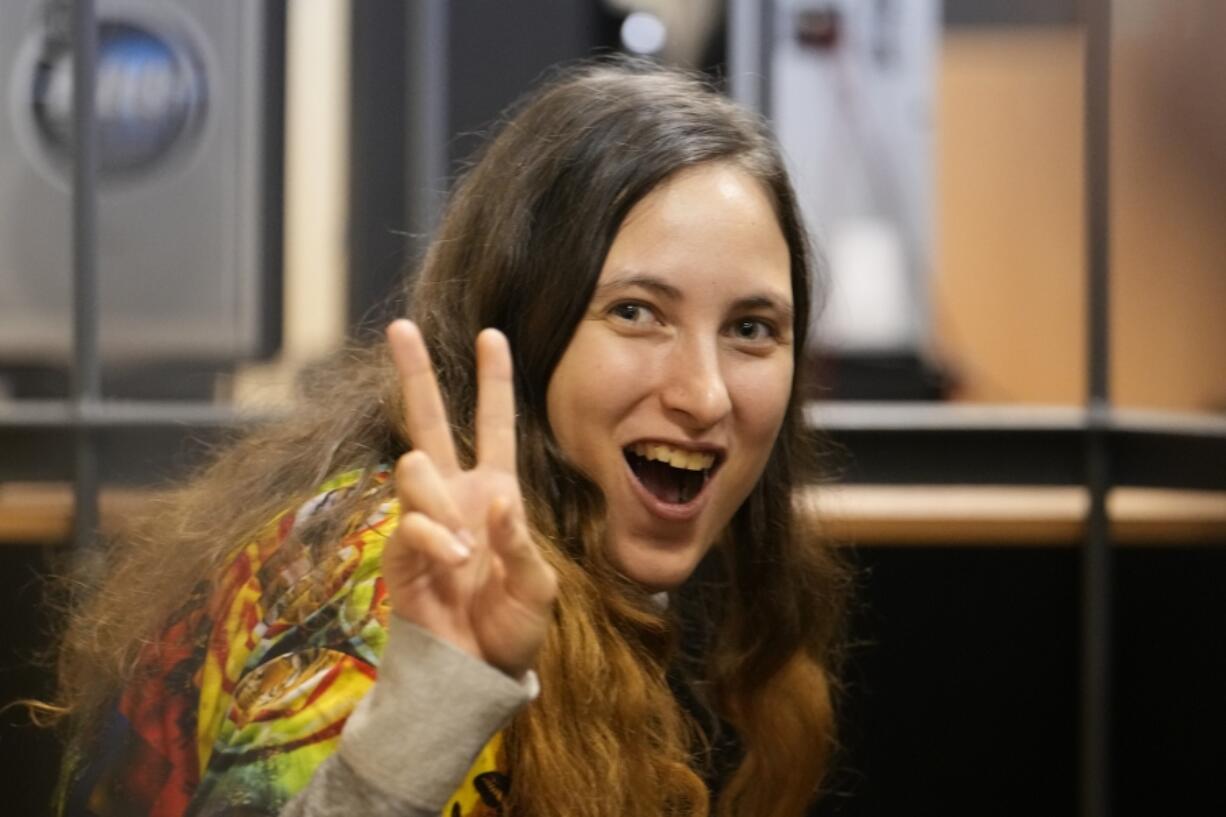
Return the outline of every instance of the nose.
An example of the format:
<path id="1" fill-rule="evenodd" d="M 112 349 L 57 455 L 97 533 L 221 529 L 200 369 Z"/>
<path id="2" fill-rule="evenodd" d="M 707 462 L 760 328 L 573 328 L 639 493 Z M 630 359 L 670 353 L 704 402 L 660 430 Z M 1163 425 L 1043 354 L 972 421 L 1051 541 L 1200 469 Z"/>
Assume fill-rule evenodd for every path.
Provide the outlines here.
<path id="1" fill-rule="evenodd" d="M 659 391 L 664 410 L 688 429 L 699 430 L 712 427 L 729 414 L 732 407 L 731 395 L 723 373 L 719 354 L 715 344 L 678 343 L 669 352 L 668 361 L 662 373 L 664 378 Z"/>

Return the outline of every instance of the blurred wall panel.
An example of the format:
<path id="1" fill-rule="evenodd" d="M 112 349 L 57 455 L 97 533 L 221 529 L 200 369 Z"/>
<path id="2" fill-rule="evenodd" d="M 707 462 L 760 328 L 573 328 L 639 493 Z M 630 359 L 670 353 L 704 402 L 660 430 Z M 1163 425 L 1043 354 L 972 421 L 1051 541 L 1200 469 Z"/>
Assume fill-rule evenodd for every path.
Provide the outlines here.
<path id="1" fill-rule="evenodd" d="M 1212 0 L 1116 0 L 1113 69 L 1113 240 L 1112 377 L 1115 399 L 1122 404 L 1143 407 L 1208 409 L 1226 412 L 1226 53 L 1221 46 L 1226 33 L 1226 4 Z"/>
<path id="2" fill-rule="evenodd" d="M 347 242 L 349 278 L 347 320 L 349 327 L 377 328 L 391 315 L 380 305 L 395 292 L 408 258 L 409 242 L 406 237 L 407 195 L 405 181 L 407 57 L 405 53 L 407 9 L 401 0 L 365 0 L 351 5 L 349 94 L 348 113 L 350 119 Z"/>
<path id="3" fill-rule="evenodd" d="M 943 359 L 953 370 L 960 398 L 975 401 L 1079 404 L 1084 399 L 1084 250 L 1082 189 L 1082 62 L 1080 29 L 1058 27 L 1026 29 L 958 29 L 945 34 L 942 48 L 937 111 L 937 252 L 934 318 Z"/>
<path id="4" fill-rule="evenodd" d="M 106 362 L 139 363 L 173 360 L 229 361 L 268 353 L 279 342 L 280 209 L 284 0 L 100 0 L 98 95 L 100 169 L 98 203 L 101 346 Z M 71 57 L 66 0 L 6 0 L 0 8 L 0 300 L 0 364 L 64 365 L 70 346 L 71 251 L 70 188 Z"/>
<path id="5" fill-rule="evenodd" d="M 344 338 L 347 289 L 346 229 L 350 211 L 348 179 L 350 32 L 350 0 L 296 0 L 288 5 L 286 22 L 284 264 L 282 295 L 284 329 L 281 347 L 273 359 L 247 362 L 236 369 L 233 377 L 222 381 L 220 393 L 244 405 L 287 405 L 295 399 L 297 370 L 325 359 L 340 346 Z"/>
<path id="6" fill-rule="evenodd" d="M 285 357 L 303 360 L 332 352 L 343 338 L 345 291 L 345 257 L 344 228 L 348 205 L 347 186 L 348 125 L 347 118 L 349 51 L 349 0 L 296 0 L 290 5 L 288 18 L 286 179 L 285 280 Z"/>
<path id="7" fill-rule="evenodd" d="M 353 3 L 352 38 L 350 177 L 349 186 L 352 207 L 348 230 L 350 279 L 348 317 L 351 328 L 376 329 L 390 314 L 388 299 L 401 291 L 405 269 L 412 266 L 424 250 L 428 236 L 411 232 L 411 203 L 423 181 L 413 178 L 406 151 L 413 149 L 412 130 L 422 124 L 410 120 L 405 99 L 417 78 L 409 73 L 420 68 L 419 55 L 406 55 L 416 33 L 409 29 L 421 15 L 411 14 L 402 0 L 363 0 Z M 442 115 L 449 165 L 443 187 L 448 187 L 480 144 L 503 109 L 533 86 L 552 65 L 586 56 L 607 38 L 608 15 L 597 0 L 571 3 L 537 0 L 497 3 L 484 0 L 449 0 L 440 4 L 446 13 L 445 76 L 447 101 Z"/>
<path id="8" fill-rule="evenodd" d="M 959 398 L 970 401 L 1080 404 L 1084 399 L 1085 369 L 1084 291 L 1083 34 L 1077 26 L 1040 26 L 1028 28 L 957 28 L 944 35 L 938 106 L 938 210 L 936 325 L 942 356 L 955 372 Z M 1158 4 L 1136 0 L 1121 0 L 1115 3 L 1112 78 L 1111 388 L 1114 401 L 1126 407 L 1221 411 L 1226 405 L 1226 143 L 1226 71 L 1218 44 L 1226 31 L 1226 5 L 1195 0 Z"/>

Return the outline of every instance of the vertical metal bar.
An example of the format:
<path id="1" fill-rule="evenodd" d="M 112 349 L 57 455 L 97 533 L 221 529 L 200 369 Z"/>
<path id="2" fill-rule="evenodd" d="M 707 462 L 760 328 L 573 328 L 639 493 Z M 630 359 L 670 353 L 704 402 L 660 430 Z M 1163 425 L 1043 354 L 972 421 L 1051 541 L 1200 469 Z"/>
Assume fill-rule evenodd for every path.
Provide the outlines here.
<path id="1" fill-rule="evenodd" d="M 1109 371 L 1109 224 L 1111 0 L 1092 0 L 1087 3 L 1085 71 L 1085 171 L 1086 175 L 1087 281 L 1087 396 L 1086 475 L 1089 500 L 1082 578 L 1082 634 L 1081 817 L 1107 817 L 1110 812 L 1111 784 L 1111 737 L 1112 559 L 1106 500 L 1111 481 L 1108 439 L 1110 416 Z"/>
<path id="2" fill-rule="evenodd" d="M 73 77 L 72 207 L 73 221 L 73 331 L 74 347 L 72 396 L 77 424 L 75 429 L 74 544 L 80 554 L 92 543 L 98 520 L 98 468 L 95 443 L 92 433 L 82 422 L 90 404 L 99 398 L 101 390 L 97 344 L 98 326 L 96 190 L 97 149 L 95 121 L 95 103 L 97 31 L 94 0 L 74 0 L 72 21 Z"/>
<path id="3" fill-rule="evenodd" d="M 773 101 L 773 54 L 775 34 L 775 23 L 776 5 L 775 0 L 760 0 L 760 6 L 758 27 L 759 55 L 759 75 L 758 82 L 759 104 L 757 111 L 767 118 L 772 115 Z"/>
<path id="4" fill-rule="evenodd" d="M 407 68 L 407 185 L 406 216 L 417 250 L 424 247 L 439 218 L 448 175 L 448 61 L 449 13 L 447 0 L 421 0 L 407 4 L 407 36 L 406 40 Z"/>
<path id="5" fill-rule="evenodd" d="M 771 100 L 771 55 L 773 46 L 774 4 L 771 0 L 729 0 L 727 33 L 728 91 L 733 100 L 747 108 L 769 116 Z"/>

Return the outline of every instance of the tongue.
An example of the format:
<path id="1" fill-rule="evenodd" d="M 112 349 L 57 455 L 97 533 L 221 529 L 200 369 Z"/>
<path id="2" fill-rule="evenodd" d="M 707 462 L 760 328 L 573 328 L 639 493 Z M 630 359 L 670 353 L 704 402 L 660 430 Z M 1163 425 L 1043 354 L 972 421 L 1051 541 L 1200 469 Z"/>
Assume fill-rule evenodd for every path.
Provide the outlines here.
<path id="1" fill-rule="evenodd" d="M 644 487 L 661 501 L 673 504 L 681 504 L 692 498 L 692 493 L 687 490 L 687 472 L 658 461 L 644 461 L 637 470 L 637 474 Z"/>

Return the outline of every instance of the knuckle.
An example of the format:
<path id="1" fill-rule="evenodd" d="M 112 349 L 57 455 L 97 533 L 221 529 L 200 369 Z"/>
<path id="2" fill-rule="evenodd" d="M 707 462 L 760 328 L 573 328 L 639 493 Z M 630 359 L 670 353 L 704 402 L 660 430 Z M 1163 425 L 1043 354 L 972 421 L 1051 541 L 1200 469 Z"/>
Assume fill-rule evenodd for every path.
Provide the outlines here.
<path id="1" fill-rule="evenodd" d="M 407 542 L 413 535 L 414 518 L 415 514 L 407 512 L 402 514 L 394 530 L 394 537 L 401 542 Z"/>
<path id="2" fill-rule="evenodd" d="M 397 527 L 397 532 L 403 544 L 414 549 L 419 549 L 430 532 L 430 521 L 423 514 L 415 512 L 409 512 L 402 517 Z"/>
<path id="3" fill-rule="evenodd" d="M 395 472 L 397 480 L 401 481 L 409 479 L 419 473 L 424 464 L 426 455 L 419 450 L 412 450 L 402 455 L 397 461 Z"/>

